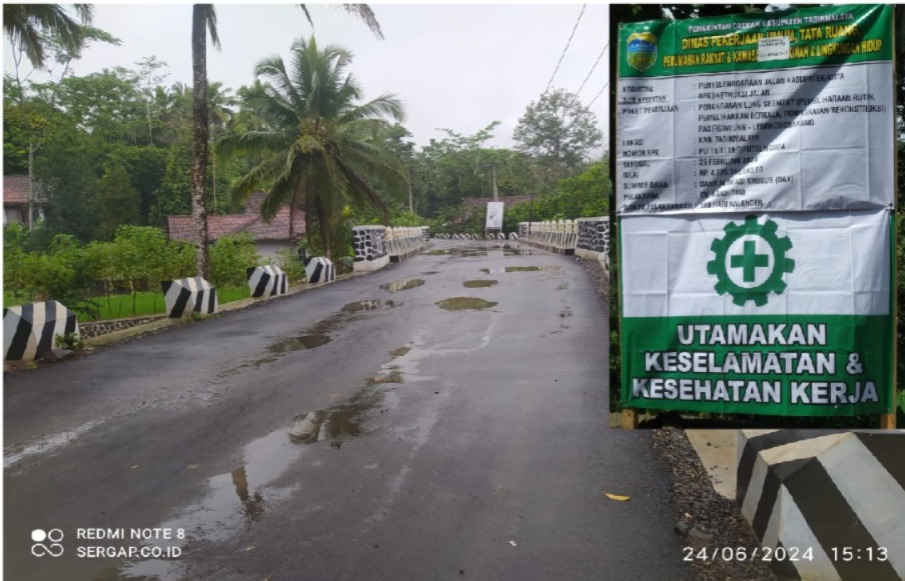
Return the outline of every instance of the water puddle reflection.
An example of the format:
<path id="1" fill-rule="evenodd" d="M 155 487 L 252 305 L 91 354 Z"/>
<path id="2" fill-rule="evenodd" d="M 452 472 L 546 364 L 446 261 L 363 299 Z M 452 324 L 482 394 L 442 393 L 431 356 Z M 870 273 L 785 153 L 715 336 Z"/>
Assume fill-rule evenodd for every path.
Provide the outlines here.
<path id="1" fill-rule="evenodd" d="M 476 279 L 463 282 L 463 286 L 470 288 L 484 288 L 492 286 L 498 283 L 498 280 L 480 279 Z"/>
<path id="2" fill-rule="evenodd" d="M 469 297 L 454 297 L 434 303 L 441 308 L 449 311 L 482 310 L 496 306 L 498 302 L 487 301 L 479 298 Z"/>
<path id="3" fill-rule="evenodd" d="M 355 313 L 365 311 L 372 311 L 388 309 L 396 306 L 395 302 L 391 300 L 367 300 L 346 304 L 341 310 L 343 313 Z"/>
<path id="4" fill-rule="evenodd" d="M 400 291 L 409 290 L 421 286 L 426 282 L 422 279 L 411 279 L 409 280 L 402 280 L 382 285 L 380 288 L 389 292 L 394 293 Z"/>

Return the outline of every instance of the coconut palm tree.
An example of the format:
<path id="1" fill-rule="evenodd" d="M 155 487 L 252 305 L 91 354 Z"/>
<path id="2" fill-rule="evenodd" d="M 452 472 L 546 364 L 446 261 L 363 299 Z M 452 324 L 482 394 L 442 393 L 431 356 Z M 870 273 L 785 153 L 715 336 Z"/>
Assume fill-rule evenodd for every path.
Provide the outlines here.
<path id="1" fill-rule="evenodd" d="M 67 11 L 62 5 L 52 4 L 3 4 L 3 27 L 14 48 L 21 47 L 27 57 L 34 67 L 39 69 L 45 67 L 45 49 L 46 35 L 56 37 L 63 46 L 72 52 L 76 52 L 84 43 L 85 25 L 91 25 L 93 14 L 93 6 L 86 4 L 76 4 L 70 6 L 82 24 L 80 25 Z"/>
<path id="2" fill-rule="evenodd" d="M 218 155 L 228 156 L 243 153 L 263 154 L 263 160 L 232 184 L 233 204 L 243 202 L 252 191 L 269 185 L 261 210 L 265 218 L 273 217 L 281 206 L 288 204 L 292 218 L 300 207 L 305 210 L 307 232 L 313 232 L 315 219 L 325 255 L 331 257 L 331 232 L 346 205 L 373 205 L 385 214 L 388 210 L 375 189 L 382 186 L 392 193 L 404 194 L 407 182 L 401 161 L 382 145 L 381 132 L 391 124 L 386 120 L 401 121 L 403 117 L 402 105 L 393 95 L 385 95 L 358 105 L 362 90 L 352 75 L 345 72 L 353 57 L 347 50 L 331 45 L 320 51 L 314 39 L 298 39 L 291 47 L 291 62 L 288 68 L 279 56 L 262 60 L 256 67 L 256 76 L 266 81 L 262 90 L 247 92 L 246 105 L 265 120 L 263 130 L 223 135 L 215 145 Z M 295 235 L 290 218 L 290 237 Z"/>
<path id="3" fill-rule="evenodd" d="M 212 5 L 194 4 L 193 9 L 192 42 L 193 81 L 193 128 L 194 142 L 191 181 L 192 214 L 195 233 L 196 261 L 196 273 L 206 279 L 209 278 L 208 222 L 205 201 L 205 182 L 207 174 L 208 142 L 209 138 L 208 89 L 206 66 L 207 32 L 210 32 L 212 43 L 219 49 L 219 40 L 216 27 L 216 14 Z"/>

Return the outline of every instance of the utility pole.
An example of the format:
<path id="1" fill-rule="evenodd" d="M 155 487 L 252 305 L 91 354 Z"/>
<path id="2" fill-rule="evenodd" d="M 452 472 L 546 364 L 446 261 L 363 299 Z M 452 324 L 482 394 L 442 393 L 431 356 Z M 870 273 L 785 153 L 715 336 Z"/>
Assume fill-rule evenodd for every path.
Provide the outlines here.
<path id="1" fill-rule="evenodd" d="M 493 191 L 493 199 L 495 202 L 498 201 L 498 193 L 496 177 L 496 169 L 495 164 L 492 168 Z"/>

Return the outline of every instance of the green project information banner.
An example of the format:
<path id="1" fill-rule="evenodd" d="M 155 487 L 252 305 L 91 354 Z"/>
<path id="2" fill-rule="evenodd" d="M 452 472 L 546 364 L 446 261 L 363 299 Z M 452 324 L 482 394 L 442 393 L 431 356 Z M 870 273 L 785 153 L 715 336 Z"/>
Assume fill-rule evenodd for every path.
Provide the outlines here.
<path id="1" fill-rule="evenodd" d="M 620 238 L 622 373 L 622 402 L 625 407 L 800 416 L 878 414 L 892 411 L 893 352 L 894 168 L 894 115 L 891 7 L 858 5 L 809 8 L 764 14 L 626 24 L 620 27 L 617 118 L 616 183 Z"/>

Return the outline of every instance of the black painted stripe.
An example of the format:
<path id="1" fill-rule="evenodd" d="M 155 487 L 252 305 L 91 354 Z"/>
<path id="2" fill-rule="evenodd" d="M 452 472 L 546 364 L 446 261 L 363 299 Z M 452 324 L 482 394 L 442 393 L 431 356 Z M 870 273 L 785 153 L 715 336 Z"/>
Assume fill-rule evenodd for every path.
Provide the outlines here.
<path id="1" fill-rule="evenodd" d="M 309 279 L 309 283 L 316 283 L 321 281 L 321 275 L 323 268 L 323 263 L 318 260 L 315 267 L 310 280 Z"/>
<path id="2" fill-rule="evenodd" d="M 785 552 L 785 548 L 781 542 L 777 542 L 776 551 L 772 554 L 771 568 L 779 581 L 800 581 L 801 578 L 793 562 L 790 558 L 785 558 L 781 559 L 777 558 L 777 553 L 782 557 L 787 557 L 788 553 Z"/>
<path id="3" fill-rule="evenodd" d="M 6 359 L 13 360 L 20 360 L 24 356 L 31 333 L 32 303 L 21 306 L 21 315 L 17 315 L 19 319 Z"/>
<path id="4" fill-rule="evenodd" d="M 208 292 L 209 292 L 208 304 L 207 311 L 205 311 L 209 314 L 213 314 L 216 310 L 216 287 L 211 287 Z"/>
<path id="5" fill-rule="evenodd" d="M 66 318 L 66 322 L 64 330 L 64 333 L 77 333 L 77 320 L 76 316 L 72 313 L 67 312 Z"/>
<path id="6" fill-rule="evenodd" d="M 191 291 L 183 287 L 180 289 L 172 310 L 170 312 L 170 318 L 181 318 L 186 308 L 187 303 L 191 295 Z"/>
<path id="7" fill-rule="evenodd" d="M 41 329 L 34 329 L 38 333 L 37 350 L 36 348 L 35 358 L 40 357 L 50 352 L 54 347 L 55 332 L 57 323 L 56 318 L 56 307 L 57 303 L 54 301 L 46 301 L 43 303 L 44 315 L 44 323 Z"/>
<path id="8" fill-rule="evenodd" d="M 252 295 L 254 297 L 259 297 L 263 296 L 266 290 L 267 282 L 269 281 L 270 275 L 265 272 L 263 272 L 260 277 L 254 291 Z"/>
<path id="9" fill-rule="evenodd" d="M 807 463 L 785 481 L 785 485 L 817 540 L 829 557 L 833 558 L 833 548 L 852 547 L 856 555 L 860 552 L 863 557 L 867 548 L 876 548 L 876 542 L 856 515 L 819 460 Z M 843 581 L 902 581 L 889 562 L 870 561 L 862 558 L 847 563 L 840 560 L 833 563 Z"/>
<path id="10" fill-rule="evenodd" d="M 845 430 L 779 430 L 748 439 L 748 443 L 755 447 L 759 451 L 765 450 L 788 444 L 817 438 L 832 434 L 845 433 Z"/>
<path id="11" fill-rule="evenodd" d="M 874 456 L 891 476 L 905 491 L 905 432 L 866 433 L 856 433 L 861 442 Z"/>
<path id="12" fill-rule="evenodd" d="M 751 481 L 754 466 L 757 459 L 757 450 L 748 440 L 744 448 L 737 468 L 736 501 L 739 507 L 743 506 Z"/>
<path id="13" fill-rule="evenodd" d="M 774 464 L 768 467 L 760 498 L 751 524 L 758 539 L 763 539 L 771 517 L 775 509 L 781 485 L 785 480 L 793 475 L 807 463 L 818 461 L 812 457 Z"/>

